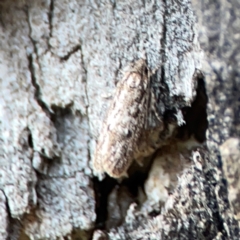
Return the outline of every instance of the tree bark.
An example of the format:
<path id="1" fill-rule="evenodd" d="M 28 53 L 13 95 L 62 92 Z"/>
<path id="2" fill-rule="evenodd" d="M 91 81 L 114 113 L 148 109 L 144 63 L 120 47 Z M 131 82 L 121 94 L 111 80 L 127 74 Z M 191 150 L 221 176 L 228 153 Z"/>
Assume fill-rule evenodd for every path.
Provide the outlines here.
<path id="1" fill-rule="evenodd" d="M 238 163 L 239 149 L 239 119 L 238 75 L 238 6 L 233 0 L 226 3 L 219 1 L 213 3 L 183 0 L 143 1 L 66 1 L 60 0 L 10 1 L 2 0 L 0 4 L 0 71 L 0 142 L 0 239 L 194 239 L 239 239 Z M 105 120 L 115 95 L 129 66 L 140 59 L 145 59 L 148 70 L 151 74 L 151 91 L 157 101 L 154 110 L 161 122 L 160 138 L 162 142 L 154 150 L 142 155 L 142 167 L 133 162 L 128 170 L 128 178 L 116 180 L 103 173 L 101 177 L 95 173 L 92 162 L 97 141 L 103 133 L 100 128 Z M 146 133 L 154 135 L 154 131 L 147 129 Z M 205 58 L 198 42 L 198 34 Z M 196 14 L 200 25 L 196 25 Z M 230 163 L 237 167 L 231 169 Z"/>

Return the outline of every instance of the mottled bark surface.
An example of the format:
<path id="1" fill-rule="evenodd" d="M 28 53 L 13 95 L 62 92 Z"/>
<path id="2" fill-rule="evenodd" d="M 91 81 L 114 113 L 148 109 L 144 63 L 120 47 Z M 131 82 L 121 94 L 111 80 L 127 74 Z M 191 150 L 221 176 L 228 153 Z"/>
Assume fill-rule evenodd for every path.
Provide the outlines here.
<path id="1" fill-rule="evenodd" d="M 238 1 L 230 0 L 232 1 L 193 1 L 193 7 L 197 15 L 199 26 L 199 39 L 201 47 L 205 51 L 205 56 L 202 69 L 205 73 L 206 79 L 207 93 L 209 97 L 208 117 L 209 123 L 209 138 L 216 142 L 220 147 L 222 157 L 224 173 L 228 182 L 229 198 L 232 204 L 237 219 L 239 220 L 239 196 L 240 192 L 239 175 L 240 164 L 239 159 L 240 113 L 240 76 L 239 67 L 240 61 L 239 40 L 240 22 L 239 5 Z"/>
<path id="2" fill-rule="evenodd" d="M 0 239 L 179 239 L 239 239 L 239 184 L 239 88 L 239 17 L 237 1 L 159 1 L 66 1 L 62 0 L 8 1 L 1 0 L 0 5 L 0 201 Z M 173 134 L 162 148 L 143 160 L 143 167 L 133 163 L 128 172 L 129 178 L 119 181 L 106 176 L 101 182 L 92 172 L 92 159 L 96 143 L 106 111 L 113 97 L 117 82 L 121 79 L 126 67 L 140 58 L 146 58 L 150 71 L 156 71 L 156 96 L 159 101 L 158 110 L 166 128 Z M 202 77 L 195 78 L 194 73 L 200 67 L 205 76 L 206 86 Z M 203 60 L 198 40 L 206 56 Z M 197 27 L 193 10 L 197 16 Z"/>

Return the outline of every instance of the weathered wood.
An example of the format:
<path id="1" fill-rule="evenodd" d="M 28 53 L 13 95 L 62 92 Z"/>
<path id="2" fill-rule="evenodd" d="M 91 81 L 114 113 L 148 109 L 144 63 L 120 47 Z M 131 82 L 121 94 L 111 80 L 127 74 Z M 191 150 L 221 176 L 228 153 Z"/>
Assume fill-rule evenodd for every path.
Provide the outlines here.
<path id="1" fill-rule="evenodd" d="M 201 68 L 202 54 L 198 41 L 198 30 L 202 34 L 203 26 L 197 29 L 195 16 L 190 1 L 133 1 L 69 1 L 59 0 L 12 1 L 2 0 L 0 4 L 0 182 L 0 239 L 62 239 L 67 236 L 71 239 L 98 239 L 106 238 L 115 239 L 196 239 L 201 237 L 207 239 L 239 239 L 239 230 L 231 209 L 218 151 L 219 137 L 223 135 L 221 123 L 213 125 L 211 121 L 213 114 L 224 107 L 216 101 L 220 97 L 211 91 L 214 87 L 219 91 L 221 80 L 206 76 L 207 81 L 206 90 L 200 85 L 201 77 L 195 77 L 196 70 Z M 97 140 L 101 133 L 100 129 L 108 108 L 113 98 L 117 85 L 129 66 L 141 58 L 146 59 L 148 70 L 155 73 L 152 88 L 157 100 L 156 110 L 161 118 L 169 136 L 164 147 L 156 153 L 143 161 L 144 167 L 134 166 L 129 169 L 129 178 L 119 183 L 108 177 L 99 182 L 92 169 L 92 160 Z M 211 65 L 210 56 L 204 63 L 203 72 L 210 71 L 220 75 L 226 81 L 234 70 L 222 74 L 217 61 L 223 62 L 229 57 L 216 55 L 215 63 Z M 209 21 L 198 2 L 192 1 L 201 23 Z M 225 135 L 224 142 L 237 127 L 237 124 L 231 127 L 224 125 Z M 209 135 L 206 140 L 205 133 L 208 124 L 206 119 L 207 101 L 208 94 L 210 105 L 208 109 L 209 123 Z M 205 52 L 211 52 L 211 44 L 203 45 Z M 107 232 L 93 231 L 97 228 L 102 228 Z M 156 173 L 163 180 L 155 179 Z M 239 64 L 235 60 L 233 70 Z M 208 14 L 216 11 L 209 8 Z M 237 110 L 231 106 L 229 111 Z M 155 211 L 157 218 L 151 216 Z M 230 12 L 229 5 L 226 12 Z M 227 64 L 223 64 L 226 71 Z M 209 42 L 211 36 L 208 32 Z"/>

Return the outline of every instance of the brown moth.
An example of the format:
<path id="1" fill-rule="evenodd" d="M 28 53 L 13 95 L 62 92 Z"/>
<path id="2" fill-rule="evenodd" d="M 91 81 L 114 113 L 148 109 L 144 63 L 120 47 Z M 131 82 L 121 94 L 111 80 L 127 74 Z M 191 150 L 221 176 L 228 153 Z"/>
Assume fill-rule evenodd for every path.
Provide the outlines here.
<path id="1" fill-rule="evenodd" d="M 102 127 L 98 141 L 93 161 L 94 170 L 99 173 L 105 172 L 114 178 L 118 178 L 126 175 L 126 172 L 133 160 L 141 156 L 148 155 L 144 152 L 148 152 L 153 148 L 143 140 L 148 138 L 149 133 L 145 131 L 147 124 L 150 101 L 151 97 L 150 84 L 150 73 L 147 67 L 145 60 L 141 59 L 131 66 L 130 71 L 126 72 L 123 78 L 118 85 L 107 115 Z M 158 137 L 156 134 L 156 140 Z"/>

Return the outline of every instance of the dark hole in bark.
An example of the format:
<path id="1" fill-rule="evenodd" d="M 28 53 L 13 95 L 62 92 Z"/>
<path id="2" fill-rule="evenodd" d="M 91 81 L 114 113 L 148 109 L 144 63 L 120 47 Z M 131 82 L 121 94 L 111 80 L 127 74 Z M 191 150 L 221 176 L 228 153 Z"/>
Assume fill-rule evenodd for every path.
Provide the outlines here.
<path id="1" fill-rule="evenodd" d="M 97 177 L 93 179 L 96 203 L 95 212 L 96 210 L 97 217 L 95 225 L 95 229 L 107 230 L 106 222 L 112 213 L 108 211 L 109 196 L 116 186 L 118 186 L 118 195 L 121 195 L 121 192 L 125 191 L 131 198 L 133 204 L 134 202 L 138 203 L 139 188 L 143 190 L 144 184 L 148 175 L 149 169 L 151 165 L 151 159 L 144 162 L 144 167 L 140 166 L 135 162 L 133 163 L 128 171 L 129 177 L 119 181 L 108 176 L 106 176 L 103 181 L 99 181 Z M 118 225 L 121 225 L 125 218 L 119 218 L 118 221 Z"/>
<path id="2" fill-rule="evenodd" d="M 100 229 L 104 230 L 106 226 L 105 226 L 107 218 L 108 218 L 108 209 L 107 211 L 108 203 L 108 197 L 110 193 L 116 185 L 118 181 L 108 176 L 106 176 L 104 180 L 100 181 L 99 181 L 97 177 L 93 178 L 93 182 L 95 194 L 96 203 L 95 210 L 97 217 L 96 221 L 95 226 L 96 229 Z"/>
<path id="3" fill-rule="evenodd" d="M 182 108 L 182 112 L 186 123 L 178 129 L 177 137 L 181 140 L 186 140 L 192 136 L 199 142 L 202 143 L 206 140 L 206 131 L 208 127 L 207 112 L 207 108 L 208 98 L 206 92 L 205 84 L 203 75 L 202 75 L 197 78 L 198 83 L 196 91 L 196 97 L 191 106 L 192 107 L 186 107 Z"/>

